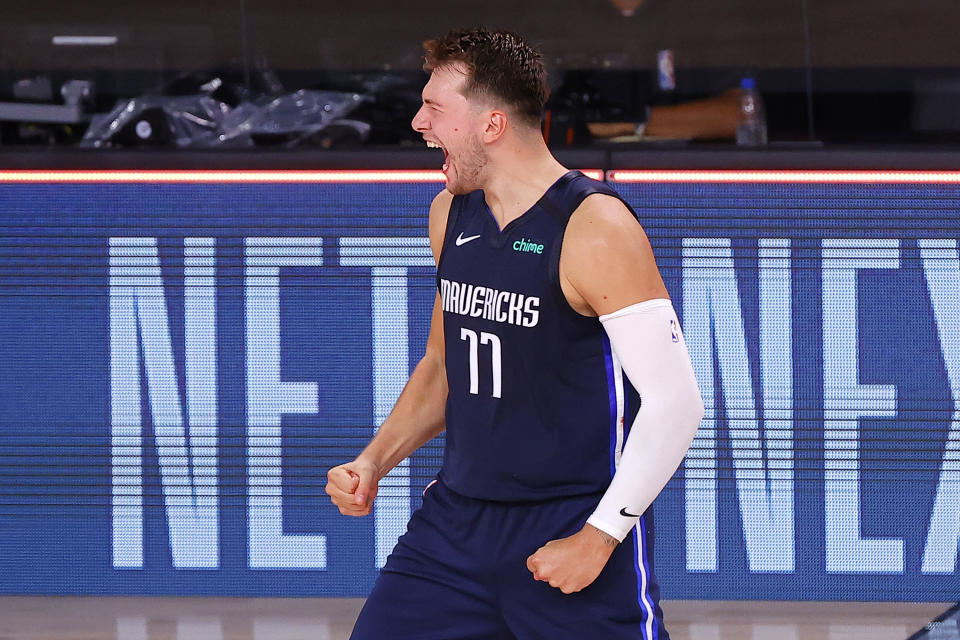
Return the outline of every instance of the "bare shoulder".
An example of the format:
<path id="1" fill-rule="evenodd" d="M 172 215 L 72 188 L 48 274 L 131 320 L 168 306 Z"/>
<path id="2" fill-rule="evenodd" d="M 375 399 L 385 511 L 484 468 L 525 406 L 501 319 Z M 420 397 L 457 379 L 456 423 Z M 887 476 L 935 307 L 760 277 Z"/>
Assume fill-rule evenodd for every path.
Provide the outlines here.
<path id="1" fill-rule="evenodd" d="M 431 204 L 429 214 L 429 233 L 431 248 L 436 261 L 439 257 L 442 246 L 451 204 L 454 196 L 448 190 L 444 189 L 435 196 Z"/>
<path id="2" fill-rule="evenodd" d="M 615 197 L 603 194 L 594 194 L 586 198 L 570 218 L 564 239 L 561 257 L 561 283 L 571 305 L 580 312 L 588 308 L 594 315 L 602 315 L 644 300 L 669 297 L 658 270 L 652 248 L 644 229 L 624 203 Z"/>
<path id="3" fill-rule="evenodd" d="M 569 222 L 566 235 L 577 245 L 593 245 L 597 243 L 614 243 L 632 246 L 636 240 L 646 240 L 646 235 L 641 225 L 624 203 L 615 197 L 604 194 L 592 194 L 586 198 L 572 215 Z"/>
<path id="4" fill-rule="evenodd" d="M 429 214 L 429 222 L 431 230 L 431 236 L 435 227 L 440 227 L 441 234 L 446 225 L 450 207 L 454 197 L 450 192 L 444 189 L 435 196 L 431 204 Z"/>

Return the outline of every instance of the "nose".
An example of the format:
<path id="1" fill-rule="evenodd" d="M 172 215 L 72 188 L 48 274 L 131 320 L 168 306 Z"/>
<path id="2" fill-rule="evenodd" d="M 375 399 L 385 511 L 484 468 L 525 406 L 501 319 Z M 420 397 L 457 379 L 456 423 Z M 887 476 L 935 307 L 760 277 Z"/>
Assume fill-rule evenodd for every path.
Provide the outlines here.
<path id="1" fill-rule="evenodd" d="M 425 105 L 423 105 L 415 115 L 411 123 L 413 129 L 418 132 L 424 132 L 428 127 L 428 123 L 425 114 Z"/>

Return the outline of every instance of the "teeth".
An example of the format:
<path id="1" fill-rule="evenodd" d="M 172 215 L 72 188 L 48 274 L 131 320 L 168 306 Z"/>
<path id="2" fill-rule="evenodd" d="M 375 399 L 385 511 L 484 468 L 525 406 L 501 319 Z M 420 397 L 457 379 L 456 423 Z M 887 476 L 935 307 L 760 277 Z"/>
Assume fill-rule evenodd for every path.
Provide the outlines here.
<path id="1" fill-rule="evenodd" d="M 442 147 L 438 144 L 430 141 L 426 141 L 426 144 L 428 148 L 440 148 Z"/>

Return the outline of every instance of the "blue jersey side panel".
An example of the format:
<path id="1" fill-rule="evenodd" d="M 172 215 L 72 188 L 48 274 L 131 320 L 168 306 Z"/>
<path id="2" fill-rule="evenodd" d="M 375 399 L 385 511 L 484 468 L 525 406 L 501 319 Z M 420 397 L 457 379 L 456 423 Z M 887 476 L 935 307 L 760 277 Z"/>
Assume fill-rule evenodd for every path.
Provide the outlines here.
<path id="1" fill-rule="evenodd" d="M 523 501 L 600 492 L 607 488 L 611 477 L 611 458 L 618 443 L 617 426 L 611 427 L 611 411 L 620 416 L 620 429 L 631 421 L 640 403 L 604 346 L 604 335 L 600 321 L 577 314 L 564 299 L 558 277 L 561 244 L 569 217 L 588 194 L 601 193 L 619 197 L 611 188 L 571 171 L 556 182 L 532 208 L 500 231 L 480 191 L 453 199 L 445 241 L 438 270 L 438 283 L 443 303 L 447 377 L 449 389 L 446 411 L 447 433 L 442 478 L 452 489 L 466 496 L 490 500 Z"/>

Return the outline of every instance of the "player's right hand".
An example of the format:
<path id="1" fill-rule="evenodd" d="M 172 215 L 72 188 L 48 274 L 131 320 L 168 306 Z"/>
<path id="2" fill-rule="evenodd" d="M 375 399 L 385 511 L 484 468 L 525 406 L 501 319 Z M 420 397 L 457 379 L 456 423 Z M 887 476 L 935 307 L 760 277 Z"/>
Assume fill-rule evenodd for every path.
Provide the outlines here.
<path id="1" fill-rule="evenodd" d="M 331 468 L 328 472 L 327 479 L 326 492 L 343 515 L 356 516 L 367 516 L 370 512 L 378 489 L 379 471 L 376 465 L 368 461 L 359 458 L 351 462 Z"/>

